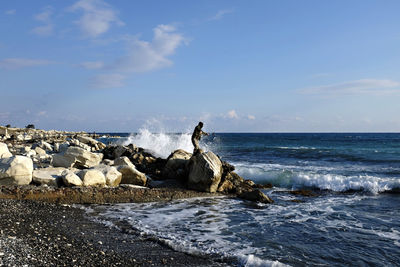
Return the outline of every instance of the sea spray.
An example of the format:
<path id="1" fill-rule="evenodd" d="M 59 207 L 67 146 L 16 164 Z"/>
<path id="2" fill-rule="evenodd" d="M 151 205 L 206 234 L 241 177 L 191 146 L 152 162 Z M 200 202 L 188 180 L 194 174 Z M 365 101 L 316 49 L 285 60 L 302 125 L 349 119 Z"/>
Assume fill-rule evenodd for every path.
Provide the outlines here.
<path id="1" fill-rule="evenodd" d="M 161 133 L 153 133 L 146 129 L 140 129 L 137 134 L 131 134 L 123 144 L 124 145 L 134 144 L 135 145 L 143 148 L 158 157 L 166 158 L 174 151 L 178 149 L 182 149 L 189 152 L 193 152 L 193 146 L 191 142 L 191 134 L 189 133 L 174 134 L 159 132 Z"/>

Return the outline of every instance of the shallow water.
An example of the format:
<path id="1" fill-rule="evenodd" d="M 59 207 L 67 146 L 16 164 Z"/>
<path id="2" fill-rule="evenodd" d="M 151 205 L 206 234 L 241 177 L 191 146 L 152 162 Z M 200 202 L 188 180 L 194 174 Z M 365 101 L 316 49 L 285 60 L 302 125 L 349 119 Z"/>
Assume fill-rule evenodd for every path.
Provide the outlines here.
<path id="1" fill-rule="evenodd" d="M 238 174 L 261 183 L 271 183 L 275 187 L 265 192 L 276 201 L 274 205 L 262 205 L 224 198 L 182 200 L 167 203 L 123 204 L 108 206 L 99 206 L 95 208 L 102 218 L 110 221 L 123 220 L 140 230 L 161 239 L 174 248 L 192 253 L 209 253 L 235 257 L 243 266 L 271 266 L 285 264 L 296 266 L 320 265 L 324 266 L 367 265 L 385 266 L 400 265 L 400 195 L 383 193 L 400 189 L 400 134 L 217 134 L 204 139 L 203 146 L 212 150 L 236 166 Z M 293 196 L 284 191 L 300 188 L 311 188 L 315 190 L 326 190 L 316 197 L 303 197 Z M 163 152 L 180 148 L 178 140 L 190 140 L 190 135 L 171 135 L 163 148 Z M 154 139 L 149 146 L 149 150 L 156 151 L 156 147 Z M 139 135 L 123 141 L 143 138 Z M 301 203 L 291 202 L 295 199 L 305 201 Z"/>

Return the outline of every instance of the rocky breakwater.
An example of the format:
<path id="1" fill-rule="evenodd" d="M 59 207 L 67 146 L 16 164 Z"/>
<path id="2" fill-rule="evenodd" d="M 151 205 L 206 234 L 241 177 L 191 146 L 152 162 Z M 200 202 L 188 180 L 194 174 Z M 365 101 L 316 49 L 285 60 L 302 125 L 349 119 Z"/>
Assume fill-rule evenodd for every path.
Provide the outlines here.
<path id="1" fill-rule="evenodd" d="M 267 203 L 274 202 L 259 189 L 263 186 L 255 185 L 252 181 L 244 179 L 234 172 L 234 166 L 223 161 L 211 151 L 192 154 L 182 150 L 175 150 L 167 159 L 157 158 L 142 148 L 131 145 L 127 146 L 111 145 L 107 146 L 83 132 L 71 132 L 49 131 L 30 129 L 0 129 L 0 187 L 0 197 L 7 198 L 33 199 L 65 203 L 90 203 L 152 201 L 223 194 L 235 196 L 252 201 Z"/>

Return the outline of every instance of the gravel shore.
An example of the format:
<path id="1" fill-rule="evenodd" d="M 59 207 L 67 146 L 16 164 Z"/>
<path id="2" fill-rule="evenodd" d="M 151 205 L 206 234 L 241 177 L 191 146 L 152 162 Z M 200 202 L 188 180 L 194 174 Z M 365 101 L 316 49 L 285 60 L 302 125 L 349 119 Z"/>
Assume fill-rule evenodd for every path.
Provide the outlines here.
<path id="1" fill-rule="evenodd" d="M 221 262 L 217 259 L 206 257 L 194 256 L 175 251 L 152 239 L 140 236 L 135 230 L 119 227 L 120 229 L 110 228 L 87 218 L 84 211 L 70 206 L 23 200 L 10 200 L 0 199 L 0 266 L 130 266 L 229 266 L 229 263 Z"/>

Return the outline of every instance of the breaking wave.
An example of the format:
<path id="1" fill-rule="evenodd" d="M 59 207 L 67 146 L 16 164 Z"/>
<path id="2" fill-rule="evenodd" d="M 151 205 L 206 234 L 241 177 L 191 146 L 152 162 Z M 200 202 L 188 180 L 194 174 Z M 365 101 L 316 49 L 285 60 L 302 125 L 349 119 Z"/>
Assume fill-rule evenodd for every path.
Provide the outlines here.
<path id="1" fill-rule="evenodd" d="M 371 175 L 355 175 L 353 176 L 337 174 L 330 167 L 309 167 L 308 169 L 298 166 L 287 166 L 276 164 L 253 164 L 235 163 L 237 173 L 246 178 L 262 184 L 270 183 L 275 186 L 293 189 L 310 188 L 314 188 L 339 192 L 343 192 L 351 190 L 371 192 L 373 194 L 400 189 L 400 179 L 379 177 Z"/>
<path id="2" fill-rule="evenodd" d="M 146 129 L 140 129 L 137 134 L 132 134 L 124 141 L 123 145 L 133 144 L 139 147 L 141 147 L 158 157 L 166 158 L 174 151 L 178 149 L 182 149 L 189 152 L 193 152 L 193 146 L 191 142 L 191 133 L 172 134 L 174 133 L 153 133 Z"/>

